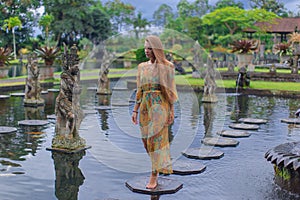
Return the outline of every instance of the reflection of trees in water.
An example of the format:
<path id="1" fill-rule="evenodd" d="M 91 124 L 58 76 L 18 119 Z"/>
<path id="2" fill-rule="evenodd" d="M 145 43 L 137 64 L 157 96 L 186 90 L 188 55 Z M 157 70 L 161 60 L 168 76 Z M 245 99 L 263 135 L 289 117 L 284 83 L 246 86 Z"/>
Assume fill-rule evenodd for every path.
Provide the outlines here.
<path id="1" fill-rule="evenodd" d="M 249 117 L 248 108 L 249 99 L 247 95 L 238 95 L 233 97 L 233 106 L 231 114 L 231 119 L 237 121 L 241 118 L 244 118 Z"/>
<path id="2" fill-rule="evenodd" d="M 288 100 L 289 112 L 289 116 L 287 117 L 294 118 L 295 118 L 295 113 L 300 107 L 300 100 L 298 99 L 288 99 L 287 102 Z"/>
<path id="3" fill-rule="evenodd" d="M 213 120 L 214 122 L 215 114 L 215 108 L 216 104 L 212 103 L 202 103 L 204 112 L 203 117 L 203 121 L 205 129 L 205 136 L 212 136 Z"/>
<path id="4" fill-rule="evenodd" d="M 42 142 L 42 137 L 36 137 L 36 135 L 31 135 L 29 132 L 28 134 L 23 132 L 22 133 L 18 132 L 16 133 L 1 135 L 0 136 L 0 157 L 3 158 L 7 158 L 13 160 L 20 161 L 25 160 L 24 156 L 28 155 L 30 153 L 34 156 Z"/>
<path id="5" fill-rule="evenodd" d="M 55 194 L 58 200 L 77 200 L 78 198 L 78 194 L 79 188 L 84 182 L 85 177 L 84 176 L 81 171 L 79 167 L 79 162 L 85 154 L 85 151 L 80 151 L 80 152 L 68 154 L 69 153 L 53 152 L 52 153 L 52 157 L 54 161 L 55 172 L 56 176 L 55 185 Z"/>

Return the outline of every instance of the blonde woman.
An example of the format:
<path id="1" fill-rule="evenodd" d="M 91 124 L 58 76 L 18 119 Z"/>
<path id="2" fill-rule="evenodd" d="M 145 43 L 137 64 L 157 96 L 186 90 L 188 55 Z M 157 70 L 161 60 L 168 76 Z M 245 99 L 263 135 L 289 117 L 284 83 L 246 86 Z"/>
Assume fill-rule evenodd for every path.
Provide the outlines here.
<path id="1" fill-rule="evenodd" d="M 174 104 L 177 100 L 177 93 L 174 78 L 175 71 L 174 70 L 174 65 L 166 59 L 163 49 L 162 43 L 159 37 L 151 35 L 146 37 L 144 45 L 145 54 L 149 61 L 138 64 L 137 84 L 136 103 L 133 109 L 132 118 L 133 124 L 138 124 L 138 114 L 139 112 L 139 124 L 144 146 L 151 160 L 152 166 L 152 172 L 149 181 L 145 187 L 149 189 L 153 189 L 157 187 L 158 173 L 171 174 L 172 172 L 170 153 L 168 130 L 170 124 L 173 123 L 174 117 Z"/>

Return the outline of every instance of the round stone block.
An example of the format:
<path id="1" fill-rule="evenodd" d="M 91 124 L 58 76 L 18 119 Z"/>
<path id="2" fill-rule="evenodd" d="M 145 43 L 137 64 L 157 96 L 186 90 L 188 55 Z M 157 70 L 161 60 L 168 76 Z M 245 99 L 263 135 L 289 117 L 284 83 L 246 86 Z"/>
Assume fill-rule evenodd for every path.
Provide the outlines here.
<path id="1" fill-rule="evenodd" d="M 210 137 L 202 139 L 202 143 L 204 143 L 206 145 L 222 147 L 234 147 L 238 145 L 239 143 L 239 141 L 233 139 L 221 137 Z"/>
<path id="2" fill-rule="evenodd" d="M 258 125 L 250 124 L 237 123 L 233 124 L 230 124 L 229 127 L 235 129 L 250 130 L 255 130 L 259 129 L 259 126 Z"/>
<path id="3" fill-rule="evenodd" d="M 43 90 L 42 92 L 41 90 L 41 94 L 48 94 L 48 91 Z"/>
<path id="4" fill-rule="evenodd" d="M 18 121 L 18 125 L 27 126 L 43 126 L 49 124 L 49 122 L 45 120 L 21 120 L 23 121 Z"/>
<path id="5" fill-rule="evenodd" d="M 0 126 L 0 134 L 4 134 L 13 133 L 17 131 L 17 128 L 14 127 Z"/>
<path id="6" fill-rule="evenodd" d="M 175 174 L 179 175 L 183 175 L 198 174 L 204 172 L 206 168 L 207 167 L 199 162 L 192 160 L 176 160 L 172 165 L 174 175 Z"/>
<path id="7" fill-rule="evenodd" d="M 289 118 L 285 119 L 281 119 L 281 122 L 289 124 L 300 124 L 300 118 Z"/>
<path id="8" fill-rule="evenodd" d="M 263 119 L 249 118 L 241 118 L 237 121 L 244 123 L 251 124 L 263 124 L 267 123 L 267 120 Z"/>
<path id="9" fill-rule="evenodd" d="M 10 98 L 10 95 L 0 95 L 0 99 L 6 99 Z"/>
<path id="10" fill-rule="evenodd" d="M 243 137 L 249 137 L 251 134 L 249 132 L 236 130 L 223 130 L 219 132 L 216 133 L 219 135 L 226 137 L 238 138 Z"/>
<path id="11" fill-rule="evenodd" d="M 218 150 L 212 148 L 206 147 L 202 147 L 200 148 L 190 148 L 183 152 L 181 153 L 185 156 L 189 158 L 200 159 L 205 160 L 214 159 L 218 159 L 224 156 L 224 153 Z"/>
<path id="12" fill-rule="evenodd" d="M 47 90 L 49 92 L 59 92 L 61 90 L 59 89 L 52 88 Z"/>
<path id="13" fill-rule="evenodd" d="M 25 95 L 25 93 L 11 93 L 10 96 L 17 97 L 24 97 Z"/>
<path id="14" fill-rule="evenodd" d="M 156 188 L 152 189 L 147 189 L 146 186 L 149 180 L 149 177 L 147 176 L 142 176 L 138 177 L 134 177 L 133 179 L 129 180 L 125 183 L 126 187 L 127 187 L 133 192 L 151 195 L 156 195 L 173 194 L 180 190 L 183 186 L 183 184 L 175 180 L 174 180 L 167 178 L 158 177 L 158 184 Z"/>

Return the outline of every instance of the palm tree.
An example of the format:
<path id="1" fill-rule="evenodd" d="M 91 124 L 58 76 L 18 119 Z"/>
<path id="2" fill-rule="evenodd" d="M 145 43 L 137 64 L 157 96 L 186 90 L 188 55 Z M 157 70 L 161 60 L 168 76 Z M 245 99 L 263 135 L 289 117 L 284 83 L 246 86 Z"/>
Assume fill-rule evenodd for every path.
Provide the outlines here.
<path id="1" fill-rule="evenodd" d="M 135 35 L 136 33 L 136 37 L 138 40 L 139 36 L 139 31 L 141 31 L 141 30 L 146 28 L 146 26 L 150 24 L 147 20 L 148 19 L 142 18 L 142 13 L 140 12 L 136 15 L 138 16 L 134 18 L 132 22 L 134 29 Z"/>
<path id="2" fill-rule="evenodd" d="M 38 22 L 40 27 L 42 27 L 45 32 L 45 37 L 47 46 L 49 46 L 49 28 L 51 24 L 54 19 L 53 15 L 46 14 L 44 15 L 40 18 L 39 22 Z"/>
<path id="3" fill-rule="evenodd" d="M 5 19 L 4 22 L 3 29 L 12 30 L 13 37 L 13 41 L 14 55 L 14 59 L 16 59 L 16 46 L 15 37 L 15 33 L 14 31 L 15 27 L 19 27 L 19 30 L 22 26 L 22 25 L 21 21 L 18 16 L 14 17 L 10 17 L 9 19 Z"/>

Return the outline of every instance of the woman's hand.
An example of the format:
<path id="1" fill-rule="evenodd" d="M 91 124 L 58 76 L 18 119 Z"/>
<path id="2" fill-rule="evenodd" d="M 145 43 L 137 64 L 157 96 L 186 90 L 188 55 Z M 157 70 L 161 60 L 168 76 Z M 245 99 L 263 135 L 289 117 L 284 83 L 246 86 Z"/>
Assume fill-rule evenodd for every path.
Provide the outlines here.
<path id="1" fill-rule="evenodd" d="M 138 113 L 137 112 L 133 112 L 132 115 L 132 120 L 133 124 L 137 125 L 138 124 L 137 117 Z"/>
<path id="2" fill-rule="evenodd" d="M 171 108 L 169 114 L 168 121 L 168 125 L 172 124 L 174 120 L 174 110 L 175 109 Z"/>

